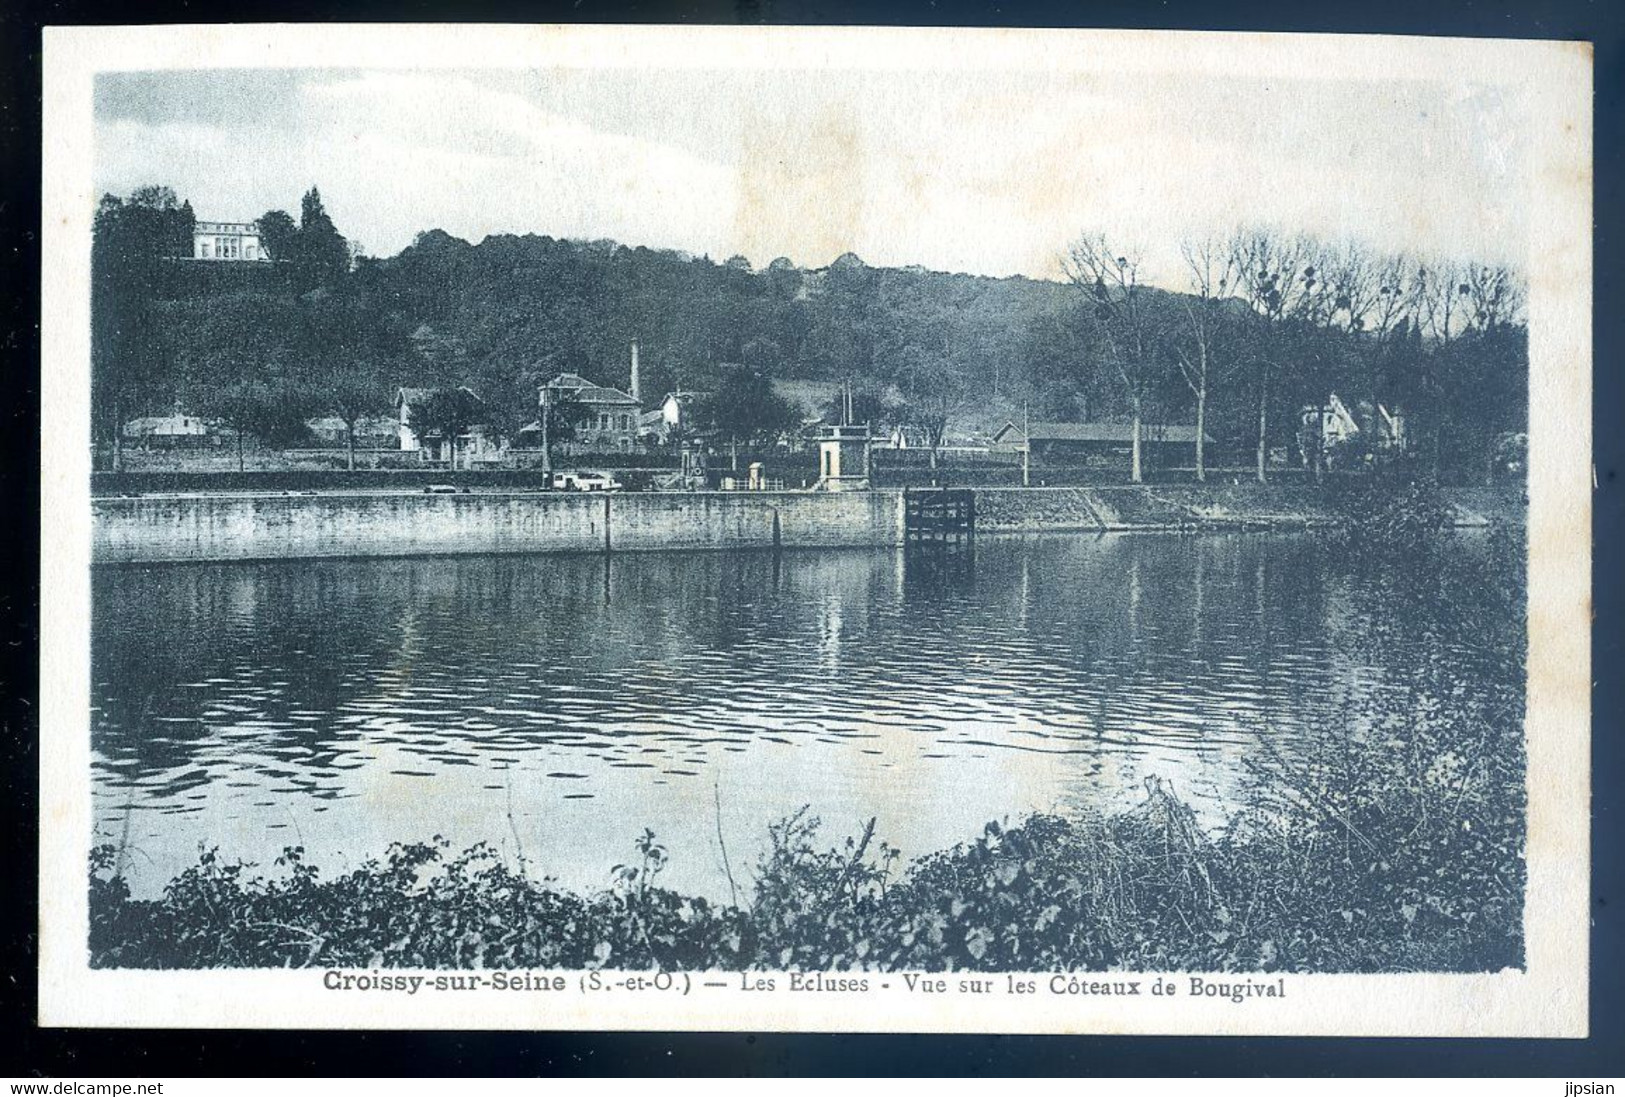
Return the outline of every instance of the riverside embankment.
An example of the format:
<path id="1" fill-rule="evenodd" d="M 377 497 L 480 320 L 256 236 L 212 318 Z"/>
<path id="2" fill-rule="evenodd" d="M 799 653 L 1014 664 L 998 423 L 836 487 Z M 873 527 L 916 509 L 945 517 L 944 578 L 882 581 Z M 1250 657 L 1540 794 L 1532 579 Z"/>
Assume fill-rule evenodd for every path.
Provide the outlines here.
<path id="1" fill-rule="evenodd" d="M 468 494 L 326 493 L 303 495 L 209 494 L 103 499 L 93 501 L 93 559 L 97 564 L 339 557 L 642 551 L 664 549 L 810 548 L 883 545 L 902 541 L 900 493 L 815 494 L 790 492 L 633 494 L 472 492 Z"/>
<path id="2" fill-rule="evenodd" d="M 977 527 L 983 532 L 1101 531 L 1298 530 L 1336 525 L 1345 519 L 1348 488 L 1329 489 L 1311 484 L 1212 483 L 1208 484 L 1032 488 L 992 488 L 976 490 Z M 1523 521 L 1521 496 L 1500 490 L 1459 488 L 1445 491 L 1458 527 Z"/>
<path id="3" fill-rule="evenodd" d="M 598 494 L 478 490 L 456 495 L 347 491 L 304 493 L 188 493 L 93 499 L 93 560 L 106 564 L 342 557 L 643 551 L 704 549 L 869 547 L 901 544 L 904 530 L 903 492 L 895 490 L 843 493 L 793 492 L 726 492 Z M 981 532 L 1300 529 L 1336 523 L 1335 500 L 1312 486 L 1240 485 L 976 489 L 977 524 Z M 1501 521 L 1519 518 L 1515 502 L 1497 513 L 1494 507 L 1460 492 L 1455 504 L 1459 524 L 1484 524 L 1486 511 Z"/>

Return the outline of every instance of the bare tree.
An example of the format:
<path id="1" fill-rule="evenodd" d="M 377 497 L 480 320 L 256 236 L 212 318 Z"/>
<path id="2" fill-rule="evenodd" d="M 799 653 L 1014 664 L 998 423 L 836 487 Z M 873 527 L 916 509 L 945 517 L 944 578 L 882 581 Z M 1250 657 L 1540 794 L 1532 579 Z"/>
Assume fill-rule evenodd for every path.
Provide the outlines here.
<path id="1" fill-rule="evenodd" d="M 1447 347 L 1464 331 L 1469 310 L 1466 299 L 1468 288 L 1462 267 L 1449 261 L 1431 264 L 1419 263 L 1412 274 L 1412 290 L 1416 314 L 1425 334 L 1437 347 Z"/>
<path id="2" fill-rule="evenodd" d="M 953 415 L 959 411 L 966 394 L 962 377 L 941 359 L 933 356 L 916 346 L 910 345 L 902 349 L 898 374 L 905 400 L 904 419 L 924 435 L 929 451 L 930 469 L 937 469 L 948 425 Z"/>
<path id="3" fill-rule="evenodd" d="M 1289 362 L 1288 320 L 1299 312 L 1305 292 L 1302 277 L 1304 268 L 1314 265 L 1305 261 L 1310 247 L 1302 238 L 1290 238 L 1268 229 L 1246 229 L 1234 233 L 1227 248 L 1236 271 L 1241 295 L 1249 306 L 1250 336 L 1247 358 L 1251 364 L 1258 395 L 1256 474 L 1259 483 L 1267 481 L 1268 411 L 1272 385 Z"/>
<path id="4" fill-rule="evenodd" d="M 1235 257 L 1220 239 L 1210 235 L 1183 240 L 1180 250 L 1189 275 L 1192 293 L 1182 298 L 1186 322 L 1184 338 L 1176 341 L 1175 351 L 1181 372 L 1196 401 L 1195 440 L 1195 474 L 1198 481 L 1205 481 L 1205 439 L 1207 403 L 1212 388 L 1223 368 L 1219 360 L 1221 339 L 1226 325 L 1225 307 L 1236 285 Z"/>
<path id="5" fill-rule="evenodd" d="M 1372 316 L 1378 305 L 1382 266 L 1379 260 L 1363 245 L 1350 241 L 1336 247 L 1327 247 L 1321 251 L 1321 278 L 1329 307 L 1323 322 L 1329 327 L 1353 334 L 1368 331 Z"/>
<path id="6" fill-rule="evenodd" d="M 1296 309 L 1300 379 L 1305 394 L 1312 397 L 1317 407 L 1329 405 L 1335 377 L 1350 381 L 1360 373 L 1359 364 L 1364 358 L 1366 328 L 1379 301 L 1379 266 L 1365 247 L 1351 240 L 1338 245 L 1308 239 L 1302 243 L 1303 259 Z M 1304 451 L 1317 481 L 1325 474 L 1327 456 L 1318 420 L 1305 424 Z"/>
<path id="7" fill-rule="evenodd" d="M 1413 317 L 1415 309 L 1415 297 L 1411 282 L 1411 275 L 1416 264 L 1404 254 L 1395 254 L 1380 260 L 1374 267 L 1374 297 L 1368 313 L 1367 329 L 1382 345 L 1393 338 Z"/>
<path id="8" fill-rule="evenodd" d="M 1481 401 L 1492 401 L 1497 392 L 1526 407 L 1527 391 L 1506 391 L 1507 370 L 1495 371 L 1490 363 L 1504 360 L 1496 351 L 1502 337 L 1521 320 L 1526 290 L 1518 273 L 1503 266 L 1466 262 L 1418 265 L 1414 277 L 1416 312 L 1427 344 L 1418 392 L 1431 429 L 1431 460 L 1436 476 L 1445 470 L 1447 451 L 1455 462 L 1472 449 L 1481 430 L 1473 420 L 1493 416 L 1497 409 L 1487 406 L 1470 415 L 1463 406 L 1462 393 L 1472 390 Z M 1486 469 L 1494 456 L 1485 456 Z"/>
<path id="9" fill-rule="evenodd" d="M 1417 264 L 1412 277 L 1412 288 L 1418 325 L 1428 344 L 1417 390 L 1429 418 L 1433 469 L 1436 476 L 1443 463 L 1445 401 L 1443 395 L 1446 376 L 1451 370 L 1454 344 L 1464 332 L 1466 325 L 1468 290 L 1461 265 L 1450 261 Z"/>
<path id="10" fill-rule="evenodd" d="M 1372 408 L 1372 422 L 1375 429 L 1384 415 L 1388 396 L 1385 390 L 1395 357 L 1412 325 L 1416 310 L 1416 299 L 1412 284 L 1413 260 L 1402 254 L 1394 254 L 1377 261 L 1374 270 L 1375 291 L 1365 326 L 1372 344 L 1369 360 L 1369 398 Z"/>
<path id="11" fill-rule="evenodd" d="M 1521 318 L 1525 302 L 1525 291 L 1521 278 L 1510 268 L 1497 265 L 1469 264 L 1462 273 L 1458 294 L 1464 297 L 1466 306 L 1465 325 L 1471 331 L 1482 332 L 1517 322 Z"/>
<path id="12" fill-rule="evenodd" d="M 1138 484 L 1143 478 L 1142 427 L 1145 402 L 1155 382 L 1159 332 L 1148 301 L 1148 288 L 1140 280 L 1141 261 L 1138 251 L 1121 251 L 1111 246 L 1104 233 L 1080 236 L 1063 258 L 1063 268 L 1070 281 L 1088 295 L 1086 310 L 1124 389 L 1132 417 L 1131 481 Z"/>
<path id="13" fill-rule="evenodd" d="M 1447 433 L 1459 449 L 1468 448 L 1475 429 L 1461 420 L 1460 390 L 1477 389 L 1484 398 L 1483 385 L 1495 379 L 1485 376 L 1485 337 L 1520 323 L 1526 294 L 1520 275 L 1507 267 L 1481 263 L 1447 262 L 1418 263 L 1411 269 L 1410 304 L 1418 329 L 1426 341 L 1416 392 L 1430 425 L 1432 462 L 1436 474 L 1444 467 Z M 1477 344 L 1470 349 L 1462 346 L 1464 339 Z"/>

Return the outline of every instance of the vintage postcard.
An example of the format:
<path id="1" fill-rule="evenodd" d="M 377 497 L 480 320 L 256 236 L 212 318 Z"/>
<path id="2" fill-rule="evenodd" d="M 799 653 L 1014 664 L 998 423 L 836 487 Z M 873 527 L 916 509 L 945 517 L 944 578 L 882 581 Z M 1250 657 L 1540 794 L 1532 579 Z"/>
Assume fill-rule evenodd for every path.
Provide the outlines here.
<path id="1" fill-rule="evenodd" d="M 48 28 L 45 37 L 41 1023 L 51 1026 L 618 1028 L 1078 1033 L 1584 1036 L 1588 1002 L 1591 50 L 1580 43 L 1155 32 L 382 25 Z"/>

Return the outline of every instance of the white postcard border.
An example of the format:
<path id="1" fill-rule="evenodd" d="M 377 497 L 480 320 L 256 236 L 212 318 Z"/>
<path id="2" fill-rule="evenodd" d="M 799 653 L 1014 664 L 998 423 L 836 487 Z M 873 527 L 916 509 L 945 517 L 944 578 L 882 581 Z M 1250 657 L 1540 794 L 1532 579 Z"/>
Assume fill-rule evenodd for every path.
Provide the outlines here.
<path id="1" fill-rule="evenodd" d="M 1584 1036 L 1588 997 L 1592 91 L 1591 50 L 1583 43 L 1169 32 L 640 27 L 322 26 L 47 28 L 45 38 L 42 318 L 41 832 L 39 1020 L 44 1026 L 629 1029 L 1320 1035 Z M 323 971 L 106 971 L 87 968 L 86 852 L 91 842 L 89 719 L 89 241 L 93 210 L 92 85 L 97 71 L 285 66 L 292 56 L 305 68 L 600 67 L 1010 70 L 1031 67 L 1126 73 L 1240 73 L 1371 81 L 1449 78 L 1518 88 L 1528 103 L 1536 191 L 1530 195 L 1530 598 L 1527 971 L 1485 975 L 1287 975 L 1285 998 L 1197 999 L 1186 993 L 1191 977 L 1168 974 L 1179 995 L 1132 998 L 1061 993 L 968 995 L 901 990 L 903 977 L 868 974 L 868 993 L 793 992 L 782 973 L 773 992 L 743 990 L 739 974 L 713 975 L 730 988 L 607 992 L 582 989 L 582 973 L 566 973 L 567 991 L 366 992 L 325 990 Z M 1203 976 L 1213 982 L 1243 982 L 1247 976 Z"/>

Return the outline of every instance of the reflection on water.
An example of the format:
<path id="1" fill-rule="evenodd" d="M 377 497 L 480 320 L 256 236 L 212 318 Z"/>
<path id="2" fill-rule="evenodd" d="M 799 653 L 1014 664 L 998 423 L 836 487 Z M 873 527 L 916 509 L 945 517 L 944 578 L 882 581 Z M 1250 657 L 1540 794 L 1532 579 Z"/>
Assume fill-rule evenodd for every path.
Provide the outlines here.
<path id="1" fill-rule="evenodd" d="M 894 551 L 363 560 L 97 570 L 95 579 L 93 743 L 97 829 L 109 841 L 129 834 L 131 886 L 150 895 L 209 843 L 227 856 L 268 864 L 284 845 L 301 844 L 328 875 L 382 852 L 389 843 L 444 835 L 456 848 L 484 840 L 575 887 L 600 887 L 646 825 L 673 853 L 665 884 L 725 896 L 718 830 L 736 867 L 759 851 L 767 823 L 809 803 L 838 837 L 879 815 L 881 834 L 913 856 L 974 836 L 988 820 L 1133 802 L 1146 775 L 1165 777 L 1216 823 L 1238 804 L 1245 756 L 1265 734 L 1290 751 L 1317 735 L 1346 733 L 1361 694 L 1402 680 L 1408 654 L 1401 644 L 1387 668 L 1352 654 L 1362 625 L 1345 592 L 1318 577 L 1308 541 L 1287 536 L 982 539 L 970 561 L 923 568 Z"/>

